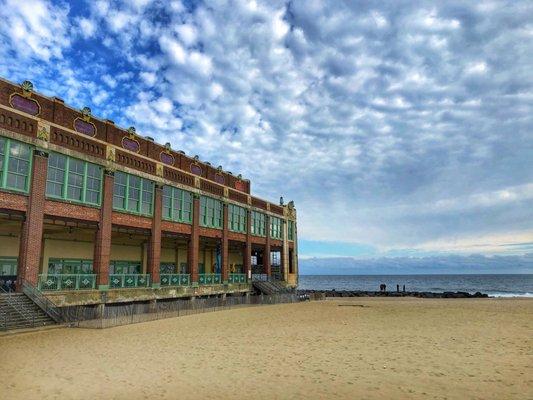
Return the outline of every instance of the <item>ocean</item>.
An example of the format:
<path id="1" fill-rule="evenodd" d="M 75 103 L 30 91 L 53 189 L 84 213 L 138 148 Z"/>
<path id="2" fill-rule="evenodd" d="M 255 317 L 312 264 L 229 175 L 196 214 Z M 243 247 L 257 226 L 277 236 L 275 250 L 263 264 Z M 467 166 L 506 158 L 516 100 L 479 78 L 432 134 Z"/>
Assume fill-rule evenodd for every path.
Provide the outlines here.
<path id="1" fill-rule="evenodd" d="M 300 275 L 298 289 L 328 290 L 358 290 L 379 291 L 379 285 L 384 282 L 387 286 L 387 290 L 396 290 L 396 284 L 400 285 L 400 291 L 405 284 L 406 291 L 425 291 L 440 292 L 451 291 L 480 292 L 497 297 L 533 297 L 533 274 L 511 274 L 473 275 Z"/>

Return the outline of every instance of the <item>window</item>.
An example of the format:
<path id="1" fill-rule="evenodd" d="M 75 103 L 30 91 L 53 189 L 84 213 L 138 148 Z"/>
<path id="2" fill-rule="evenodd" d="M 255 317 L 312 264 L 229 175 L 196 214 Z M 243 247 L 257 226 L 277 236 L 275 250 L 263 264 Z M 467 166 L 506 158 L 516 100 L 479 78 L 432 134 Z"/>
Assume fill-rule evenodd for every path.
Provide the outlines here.
<path id="1" fill-rule="evenodd" d="M 141 263 L 136 261 L 118 261 L 112 260 L 111 262 L 110 260 L 109 274 L 113 275 L 114 274 L 141 274 Z"/>
<path id="2" fill-rule="evenodd" d="M 8 189 L 25 192 L 29 192 L 31 159 L 32 151 L 29 145 L 6 138 L 0 137 L 0 188 Z"/>
<path id="3" fill-rule="evenodd" d="M 121 172 L 116 172 L 114 180 L 113 207 L 115 210 L 126 211 L 131 213 L 152 216 L 153 210 L 154 182 L 136 176 Z"/>
<path id="4" fill-rule="evenodd" d="M 163 219 L 181 222 L 190 223 L 192 222 L 192 193 L 170 186 L 164 186 L 162 195 Z"/>
<path id="5" fill-rule="evenodd" d="M 100 205 L 101 199 L 101 191 L 103 170 L 100 166 L 84 161 L 57 153 L 50 153 L 48 160 L 48 167 L 46 189 L 46 193 L 48 197 L 84 203 L 94 205 Z"/>
<path id="6" fill-rule="evenodd" d="M 59 274 L 93 274 L 93 260 L 75 259 L 62 259 L 50 258 L 48 262 L 48 274 L 52 275 Z"/>
<path id="7" fill-rule="evenodd" d="M 270 220 L 270 236 L 273 238 L 277 239 L 281 239 L 283 238 L 282 225 L 282 220 L 279 218 L 275 217 L 271 217 Z"/>
<path id="8" fill-rule="evenodd" d="M 229 222 L 229 229 L 233 231 L 238 232 L 246 233 L 246 209 L 242 207 L 235 205 L 231 204 L 228 206 Z"/>
<path id="9" fill-rule="evenodd" d="M 17 274 L 17 260 L 19 260 L 15 257 L 0 257 L 0 276 L 16 276 Z"/>
<path id="10" fill-rule="evenodd" d="M 200 201 L 200 225 L 207 227 L 222 229 L 222 202 L 209 197 L 201 196 Z"/>
<path id="11" fill-rule="evenodd" d="M 294 233 L 295 235 L 294 229 L 294 225 L 295 227 L 294 221 L 289 220 L 288 223 L 288 240 L 293 241 L 294 239 Z"/>
<path id="12" fill-rule="evenodd" d="M 265 224 L 265 214 L 259 212 L 253 211 L 251 213 L 252 221 L 251 230 L 251 234 L 255 235 L 256 236 L 264 236 L 266 235 Z"/>
<path id="13" fill-rule="evenodd" d="M 160 263 L 160 274 L 175 274 L 175 263 Z"/>

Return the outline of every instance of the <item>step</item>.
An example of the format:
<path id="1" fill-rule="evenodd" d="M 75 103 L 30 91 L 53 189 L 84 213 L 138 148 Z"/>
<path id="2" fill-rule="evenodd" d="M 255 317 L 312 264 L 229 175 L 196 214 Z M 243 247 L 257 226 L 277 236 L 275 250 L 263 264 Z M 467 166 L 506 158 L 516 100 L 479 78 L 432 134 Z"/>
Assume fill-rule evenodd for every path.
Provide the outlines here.
<path id="1" fill-rule="evenodd" d="M 42 327 L 51 325 L 55 325 L 55 321 L 51 318 L 29 298 L 24 293 L 14 293 L 10 294 L 0 294 L 0 314 L 5 315 L 7 317 L 0 316 L 1 329 L 5 331 L 10 331 L 20 329 L 29 329 Z"/>

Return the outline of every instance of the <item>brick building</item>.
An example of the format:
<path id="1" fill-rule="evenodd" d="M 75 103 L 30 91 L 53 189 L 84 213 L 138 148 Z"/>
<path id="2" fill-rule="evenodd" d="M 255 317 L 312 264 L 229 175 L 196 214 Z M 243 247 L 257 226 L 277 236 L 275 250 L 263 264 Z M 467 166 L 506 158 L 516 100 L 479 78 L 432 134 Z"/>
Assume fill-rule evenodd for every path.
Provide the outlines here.
<path id="1" fill-rule="evenodd" d="M 226 294 L 241 295 L 252 290 L 252 279 L 275 279 L 290 287 L 297 286 L 297 255 L 296 212 L 292 204 L 275 204 L 252 196 L 250 181 L 171 148 L 171 144 L 161 145 L 149 138 L 137 135 L 134 128 L 124 130 L 109 120 L 101 120 L 92 116 L 89 107 L 79 111 L 69 107 L 60 98 L 49 98 L 33 91 L 33 85 L 27 81 L 20 86 L 0 79 L 0 273 L 2 280 L 15 279 L 19 288 L 24 282 L 37 288 L 57 305 L 93 304 Z"/>

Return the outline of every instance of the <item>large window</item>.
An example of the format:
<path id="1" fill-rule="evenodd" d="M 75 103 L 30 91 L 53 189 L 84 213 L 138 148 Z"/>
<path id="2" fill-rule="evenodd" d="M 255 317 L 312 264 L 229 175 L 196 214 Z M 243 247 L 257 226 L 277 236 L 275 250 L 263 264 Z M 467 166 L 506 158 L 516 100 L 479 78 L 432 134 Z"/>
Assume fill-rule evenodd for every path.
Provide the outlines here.
<path id="1" fill-rule="evenodd" d="M 162 211 L 163 219 L 181 222 L 190 223 L 192 222 L 192 205 L 193 197 L 192 193 L 170 186 L 163 186 L 162 203 L 163 210 Z"/>
<path id="2" fill-rule="evenodd" d="M 6 138 L 0 137 L 0 188 L 25 192 L 29 192 L 30 179 L 31 153 L 31 148 L 29 145 Z"/>
<path id="3" fill-rule="evenodd" d="M 94 164 L 57 153 L 50 153 L 48 160 L 48 169 L 47 176 L 46 193 L 49 197 L 95 205 L 100 205 L 101 201 L 101 194 L 103 169 L 99 166 Z"/>
<path id="4" fill-rule="evenodd" d="M 275 217 L 271 217 L 270 220 L 270 236 L 273 238 L 277 239 L 281 239 L 283 238 L 282 225 L 282 219 Z"/>
<path id="5" fill-rule="evenodd" d="M 116 172 L 114 180 L 113 207 L 116 210 L 125 211 L 131 213 L 152 216 L 153 210 L 154 182 L 136 176 L 121 172 Z"/>
<path id="6" fill-rule="evenodd" d="M 62 259 L 50 258 L 48 264 L 48 274 L 93 274 L 93 260 L 75 259 Z"/>
<path id="7" fill-rule="evenodd" d="M 294 239 L 294 221 L 289 220 L 288 223 L 288 240 L 293 241 Z"/>
<path id="8" fill-rule="evenodd" d="M 253 211 L 251 213 L 252 220 L 251 223 L 251 234 L 255 235 L 256 236 L 266 236 L 265 221 L 265 214 L 259 212 Z"/>
<path id="9" fill-rule="evenodd" d="M 162 263 L 164 262 L 160 263 L 160 274 L 175 274 L 176 272 L 176 270 L 175 263 Z"/>
<path id="10" fill-rule="evenodd" d="M 15 257 L 0 257 L 0 276 L 16 276 L 17 274 L 17 258 Z"/>
<path id="11" fill-rule="evenodd" d="M 235 205 L 231 204 L 228 206 L 229 222 L 229 229 L 233 231 L 238 232 L 246 233 L 246 209 L 242 207 Z"/>
<path id="12" fill-rule="evenodd" d="M 114 274 L 141 274 L 141 263 L 136 261 L 121 261 L 111 260 L 109 268 L 109 274 L 113 275 Z"/>
<path id="13" fill-rule="evenodd" d="M 202 226 L 222 229 L 222 202 L 206 196 L 201 196 L 200 201 L 200 223 Z"/>

